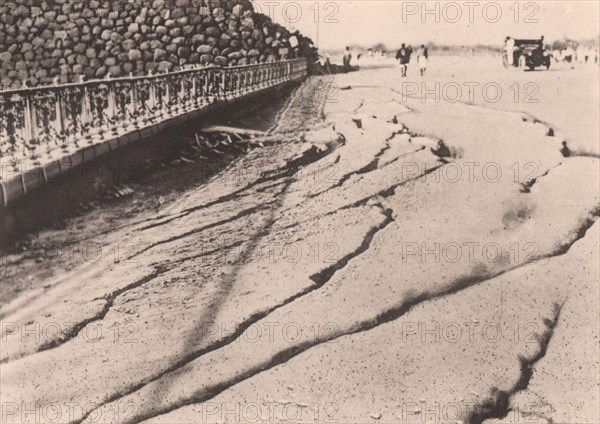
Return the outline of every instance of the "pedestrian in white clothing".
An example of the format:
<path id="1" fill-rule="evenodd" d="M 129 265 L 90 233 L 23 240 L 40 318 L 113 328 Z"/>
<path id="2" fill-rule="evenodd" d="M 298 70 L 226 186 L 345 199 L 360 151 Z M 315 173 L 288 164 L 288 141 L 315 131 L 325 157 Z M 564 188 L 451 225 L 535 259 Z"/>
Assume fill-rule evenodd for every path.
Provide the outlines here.
<path id="1" fill-rule="evenodd" d="M 514 56 L 515 40 L 510 37 L 506 37 L 505 44 L 506 52 L 509 66 L 512 66 L 514 62 Z"/>
<path id="2" fill-rule="evenodd" d="M 428 50 L 423 43 L 419 49 L 418 48 L 417 55 L 417 61 L 420 71 L 420 76 L 424 76 L 428 63 Z"/>

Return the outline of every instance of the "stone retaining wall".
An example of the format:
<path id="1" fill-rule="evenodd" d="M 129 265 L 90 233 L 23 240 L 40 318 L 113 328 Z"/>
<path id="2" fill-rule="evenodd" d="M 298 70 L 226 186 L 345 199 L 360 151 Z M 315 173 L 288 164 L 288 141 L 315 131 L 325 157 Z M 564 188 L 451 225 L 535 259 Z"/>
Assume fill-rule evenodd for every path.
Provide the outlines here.
<path id="1" fill-rule="evenodd" d="M 311 40 L 296 32 L 292 34 L 285 28 L 271 21 L 270 17 L 254 12 L 250 0 L 1 0 L 0 5 L 0 81 L 3 88 L 17 88 L 27 81 L 30 86 L 51 84 L 58 77 L 62 83 L 80 81 L 82 76 L 91 79 L 171 71 L 194 65 L 208 65 L 231 66 L 297 57 L 316 58 L 316 51 Z"/>

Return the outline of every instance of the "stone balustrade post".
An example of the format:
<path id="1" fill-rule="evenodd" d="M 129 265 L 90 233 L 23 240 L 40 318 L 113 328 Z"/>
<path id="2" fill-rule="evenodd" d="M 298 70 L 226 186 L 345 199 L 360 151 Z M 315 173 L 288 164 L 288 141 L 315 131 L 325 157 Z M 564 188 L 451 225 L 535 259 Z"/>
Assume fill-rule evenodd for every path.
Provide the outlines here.
<path id="1" fill-rule="evenodd" d="M 24 141 L 23 150 L 23 154 L 28 149 L 33 150 L 37 140 L 37 121 L 35 105 L 34 105 L 31 92 L 26 92 L 23 94 L 24 98 L 24 112 L 23 110 L 24 123 L 22 131 L 22 137 Z"/>
<path id="2" fill-rule="evenodd" d="M 80 119 L 81 123 L 80 133 L 83 138 L 87 139 L 88 143 L 92 145 L 92 137 L 91 128 L 93 120 L 91 102 L 90 91 L 88 87 L 84 86 L 82 90 L 81 117 L 80 115 Z"/>
<path id="3" fill-rule="evenodd" d="M 64 113 L 65 110 L 63 93 L 60 88 L 56 88 L 55 93 L 55 112 L 54 131 L 57 138 L 57 142 L 62 148 L 66 150 L 68 146 L 66 142 L 66 131 Z"/>
<path id="4" fill-rule="evenodd" d="M 138 120 L 139 116 L 139 110 L 138 105 L 139 101 L 138 84 L 134 81 L 132 81 L 129 86 L 130 88 L 130 103 L 129 107 L 130 117 L 132 121 L 131 124 L 137 129 L 139 129 L 139 124 Z"/>
<path id="5" fill-rule="evenodd" d="M 227 99 L 229 86 L 228 88 L 229 82 L 227 76 L 227 71 L 222 69 L 221 74 L 222 78 L 221 79 L 221 87 L 223 95 L 224 98 Z"/>
<path id="6" fill-rule="evenodd" d="M 117 135 L 116 122 L 117 109 L 115 92 L 113 83 L 107 83 L 107 95 L 108 105 L 105 116 L 109 126 L 108 129 L 111 130 L 114 135 Z"/>
<path id="7" fill-rule="evenodd" d="M 213 87 L 212 86 L 213 73 L 211 70 L 207 70 L 205 75 L 204 86 L 204 94 L 206 98 L 207 104 L 210 100 L 210 95 L 211 97 Z"/>
<path id="8" fill-rule="evenodd" d="M 263 66 L 262 73 L 262 81 L 261 88 L 266 88 L 268 84 L 268 64 L 265 64 L 261 66 Z"/>
<path id="9" fill-rule="evenodd" d="M 177 77 L 180 79 L 179 84 L 180 89 L 178 93 L 177 100 L 177 105 L 176 107 L 177 111 L 182 111 L 186 110 L 187 105 L 186 98 L 187 81 L 188 75 L 184 74 L 181 74 Z"/>
<path id="10" fill-rule="evenodd" d="M 144 115 L 144 120 L 147 121 L 154 119 L 156 112 L 157 107 L 156 84 L 156 79 L 152 78 L 147 81 L 148 85 L 148 93 L 147 112 L 145 117 Z"/>
<path id="11" fill-rule="evenodd" d="M 197 79 L 200 75 L 196 72 L 195 71 L 191 78 L 192 82 L 192 105 L 195 109 L 199 107 L 198 97 L 197 83 Z"/>
<path id="12" fill-rule="evenodd" d="M 164 83 L 165 87 L 164 98 L 162 99 L 161 106 L 162 106 L 161 115 L 168 115 L 170 114 L 171 102 L 171 92 L 170 81 L 167 79 L 164 80 L 165 84 Z"/>
<path id="13" fill-rule="evenodd" d="M 257 75 L 257 87 L 256 85 L 257 90 L 260 90 L 263 86 L 263 66 L 264 65 L 261 64 L 257 65 L 257 71 L 256 69 Z"/>

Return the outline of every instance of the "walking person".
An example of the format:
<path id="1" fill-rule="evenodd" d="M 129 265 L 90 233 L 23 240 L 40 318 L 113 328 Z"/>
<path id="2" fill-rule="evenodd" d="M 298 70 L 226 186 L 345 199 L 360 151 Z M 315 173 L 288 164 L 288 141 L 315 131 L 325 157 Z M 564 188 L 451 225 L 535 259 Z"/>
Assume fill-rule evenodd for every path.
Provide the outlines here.
<path id="1" fill-rule="evenodd" d="M 419 49 L 418 48 L 417 55 L 417 61 L 420 71 L 420 75 L 423 76 L 425 74 L 428 62 L 428 50 L 423 43 Z"/>
<path id="2" fill-rule="evenodd" d="M 332 70 L 329 53 L 325 52 L 324 54 L 319 55 L 319 59 L 318 61 L 320 69 L 324 74 L 332 74 Z"/>
<path id="3" fill-rule="evenodd" d="M 514 62 L 514 58 L 515 42 L 510 36 L 507 36 L 505 40 L 505 47 L 508 63 L 509 66 L 513 66 Z"/>
<path id="4" fill-rule="evenodd" d="M 345 72 L 350 72 L 351 70 L 351 65 L 352 55 L 350 51 L 350 47 L 346 47 L 346 50 L 343 59 L 343 67 Z"/>
<path id="5" fill-rule="evenodd" d="M 396 57 L 397 60 L 399 60 L 401 66 L 402 74 L 402 78 L 407 77 L 407 66 L 409 62 L 410 58 L 409 52 L 408 51 L 404 43 L 402 43 L 401 47 L 398 51 Z"/>

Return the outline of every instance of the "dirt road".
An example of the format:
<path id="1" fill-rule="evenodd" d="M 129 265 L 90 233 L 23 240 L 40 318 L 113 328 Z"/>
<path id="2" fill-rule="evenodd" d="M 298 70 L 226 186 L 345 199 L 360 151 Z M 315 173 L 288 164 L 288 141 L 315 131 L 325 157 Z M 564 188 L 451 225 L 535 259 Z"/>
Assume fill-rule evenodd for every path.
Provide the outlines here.
<path id="1" fill-rule="evenodd" d="M 407 93 L 411 86 L 398 79 L 397 69 L 384 67 L 336 77 L 334 85 L 315 77 L 294 93 L 271 132 L 286 142 L 249 151 L 206 182 L 152 209 L 122 217 L 118 227 L 78 218 L 66 230 L 41 232 L 37 243 L 51 245 L 57 236 L 66 237 L 72 257 L 58 256 L 44 267 L 20 254 L 9 257 L 3 269 L 10 281 L 34 280 L 2 307 L 2 399 L 5 422 L 22 422 L 25 411 L 35 411 L 45 423 L 61 413 L 60 422 L 146 422 L 151 423 L 220 422 L 472 422 L 598 422 L 598 417 L 599 207 L 597 141 L 569 135 L 568 125 L 552 125 L 548 117 L 488 102 L 438 101 Z M 569 159 L 559 153 L 564 134 L 574 148 Z M 443 140 L 452 156 L 438 156 L 438 140 Z M 537 75 L 516 76 L 520 85 Z M 457 79 L 449 72 L 445 84 Z"/>

